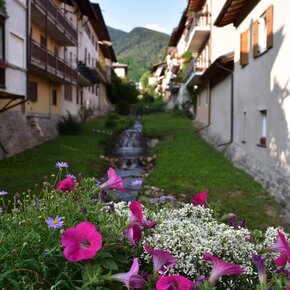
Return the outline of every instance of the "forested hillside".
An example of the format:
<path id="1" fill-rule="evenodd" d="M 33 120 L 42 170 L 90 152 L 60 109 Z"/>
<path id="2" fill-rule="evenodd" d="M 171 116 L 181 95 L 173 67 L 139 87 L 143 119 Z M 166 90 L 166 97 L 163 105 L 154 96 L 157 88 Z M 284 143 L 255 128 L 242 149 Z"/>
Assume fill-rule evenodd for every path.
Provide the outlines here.
<path id="1" fill-rule="evenodd" d="M 148 29 L 144 28 L 134 28 L 131 32 L 127 33 L 123 31 L 109 27 L 108 28 L 115 52 L 117 56 L 118 62 L 128 64 L 129 70 L 128 74 L 130 80 L 136 82 L 140 80 L 140 78 L 144 72 L 151 69 L 152 64 L 156 63 L 164 59 L 169 39 L 169 35 Z"/>

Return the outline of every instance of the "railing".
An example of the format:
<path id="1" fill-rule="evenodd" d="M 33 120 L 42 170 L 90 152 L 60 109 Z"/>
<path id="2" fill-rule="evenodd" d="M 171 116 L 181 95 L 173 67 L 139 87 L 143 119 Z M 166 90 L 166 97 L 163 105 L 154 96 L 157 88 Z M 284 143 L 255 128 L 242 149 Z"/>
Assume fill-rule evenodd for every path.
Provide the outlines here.
<path id="1" fill-rule="evenodd" d="M 60 72 L 63 76 L 63 77 L 67 77 L 74 81 L 76 81 L 77 77 L 77 70 L 72 67 L 68 65 L 61 59 L 52 54 L 48 49 L 41 47 L 38 43 L 33 40 L 31 40 L 31 54 L 30 58 L 34 58 L 38 60 L 39 62 L 47 68 L 48 66 L 52 69 L 54 69 L 56 73 Z"/>
<path id="2" fill-rule="evenodd" d="M 32 0 L 32 1 L 36 6 L 40 7 L 43 11 L 47 11 L 47 13 L 52 19 L 55 24 L 60 26 L 76 43 L 77 40 L 77 33 L 76 29 L 72 26 L 72 23 L 68 20 L 67 19 L 62 11 L 50 0 Z"/>
<path id="3" fill-rule="evenodd" d="M 190 28 L 188 30 L 186 37 L 186 42 L 188 41 L 190 36 L 191 36 L 192 31 L 198 27 L 210 27 L 210 22 L 211 20 L 209 15 L 205 16 L 201 16 L 197 15 L 193 17 L 193 19 L 188 23 L 191 23 Z"/>
<path id="4" fill-rule="evenodd" d="M 208 61 L 202 61 L 194 59 L 190 62 L 190 63 L 186 71 L 185 76 L 185 80 L 188 80 L 193 73 L 198 72 L 203 72 L 208 69 L 209 65 L 210 67 L 210 62 Z"/>

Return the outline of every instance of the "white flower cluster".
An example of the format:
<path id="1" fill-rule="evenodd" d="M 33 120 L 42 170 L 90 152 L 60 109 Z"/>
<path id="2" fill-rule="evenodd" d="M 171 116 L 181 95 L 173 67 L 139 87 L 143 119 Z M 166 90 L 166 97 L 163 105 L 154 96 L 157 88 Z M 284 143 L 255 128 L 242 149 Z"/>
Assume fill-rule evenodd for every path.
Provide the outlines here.
<path id="1" fill-rule="evenodd" d="M 209 252 L 213 255 L 225 261 L 240 265 L 246 272 L 249 276 L 253 274 L 253 265 L 251 259 L 253 252 L 257 252 L 254 245 L 247 240 L 250 235 L 249 230 L 242 228 L 236 229 L 223 223 L 219 223 L 212 217 L 212 210 L 199 206 L 196 207 L 190 204 L 188 204 L 179 209 L 164 209 L 152 216 L 158 221 L 156 228 L 144 237 L 142 244 L 157 249 L 163 249 L 169 251 L 176 259 L 175 272 L 183 273 L 194 279 L 198 277 L 202 274 L 208 273 L 213 266 L 209 263 L 205 262 L 202 258 L 205 252 Z M 150 261 L 150 256 L 145 252 L 143 256 L 146 261 Z"/>

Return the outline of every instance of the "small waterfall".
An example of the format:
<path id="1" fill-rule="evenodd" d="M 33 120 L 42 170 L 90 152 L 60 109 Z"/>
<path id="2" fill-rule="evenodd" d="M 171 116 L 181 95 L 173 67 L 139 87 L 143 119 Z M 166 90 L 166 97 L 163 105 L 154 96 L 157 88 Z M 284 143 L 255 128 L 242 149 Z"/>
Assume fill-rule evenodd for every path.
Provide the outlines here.
<path id="1" fill-rule="evenodd" d="M 136 180 L 142 180 L 145 170 L 139 159 L 147 155 L 147 143 L 145 138 L 142 132 L 143 128 L 141 123 L 137 120 L 136 120 L 133 127 L 123 131 L 119 136 L 116 145 L 114 155 L 118 158 L 120 162 L 120 166 L 116 170 L 117 174 L 122 177 L 124 186 L 128 192 L 123 192 L 117 191 L 118 195 L 120 195 L 122 200 L 126 201 L 135 200 L 138 194 L 138 191 L 142 185 L 132 186 L 132 182 Z"/>

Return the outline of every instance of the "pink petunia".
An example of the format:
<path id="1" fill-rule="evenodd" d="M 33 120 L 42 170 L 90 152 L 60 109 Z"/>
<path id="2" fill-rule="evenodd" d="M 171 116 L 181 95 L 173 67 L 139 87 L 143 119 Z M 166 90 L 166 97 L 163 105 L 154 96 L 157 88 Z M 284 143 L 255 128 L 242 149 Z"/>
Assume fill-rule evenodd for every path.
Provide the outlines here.
<path id="1" fill-rule="evenodd" d="M 208 207 L 207 201 L 206 200 L 208 192 L 209 191 L 203 191 L 205 192 L 195 194 L 195 195 L 192 199 L 192 204 L 195 206 L 199 206 L 197 205 Z"/>
<path id="2" fill-rule="evenodd" d="M 82 222 L 77 225 L 76 228 L 70 228 L 65 231 L 62 235 L 61 242 L 64 247 L 64 255 L 66 259 L 73 262 L 77 262 L 81 260 L 86 260 L 90 259 L 95 256 L 96 252 L 100 250 L 102 246 L 102 238 L 101 234 L 97 231 L 95 226 L 89 222 Z"/>
<path id="3" fill-rule="evenodd" d="M 225 262 L 218 258 L 208 253 L 204 253 L 203 260 L 210 262 L 213 264 L 213 268 L 211 272 L 209 280 L 212 285 L 214 285 L 217 280 L 221 277 L 225 275 L 238 274 L 244 273 L 244 269 L 239 266 L 232 263 L 229 263 Z"/>
<path id="4" fill-rule="evenodd" d="M 132 201 L 130 205 L 130 209 L 131 213 L 130 222 L 133 224 L 138 224 L 144 227 L 151 228 L 152 228 L 156 226 L 156 222 L 154 221 L 148 221 L 143 219 L 143 213 L 142 206 L 139 202 L 135 201 Z"/>
<path id="5" fill-rule="evenodd" d="M 173 275 L 171 276 L 159 276 L 158 280 L 156 284 L 156 289 L 159 290 L 190 290 L 192 286 L 196 285 L 195 284 L 195 282 L 191 281 L 188 279 L 182 276 L 178 275 Z"/>
<path id="6" fill-rule="evenodd" d="M 127 237 L 131 244 L 136 246 L 138 244 L 142 237 L 142 232 L 140 226 L 136 224 L 132 224 L 132 225 L 125 229 L 124 233 L 126 237 Z"/>
<path id="7" fill-rule="evenodd" d="M 73 178 L 69 177 L 68 177 L 64 179 L 57 184 L 57 189 L 64 192 L 67 191 L 71 191 L 75 186 L 75 180 Z"/>
<path id="8" fill-rule="evenodd" d="M 290 263 L 290 248 L 287 241 L 285 236 L 282 232 L 278 231 L 278 237 L 277 242 L 272 245 L 269 249 L 269 251 L 274 252 L 279 252 L 280 254 L 280 256 L 275 261 L 277 266 L 285 266 L 286 262 Z"/>
<path id="9" fill-rule="evenodd" d="M 117 175 L 114 169 L 110 167 L 108 171 L 107 172 L 108 176 L 108 180 L 104 183 L 100 185 L 100 188 L 103 189 L 116 189 L 122 191 L 126 191 L 126 190 L 123 185 L 123 182 L 121 177 Z"/>
<path id="10" fill-rule="evenodd" d="M 129 290 L 137 289 L 141 289 L 145 282 L 144 278 L 140 275 L 138 274 L 139 270 L 139 260 L 138 258 L 134 258 L 132 265 L 129 271 L 125 273 L 119 273 L 112 276 L 112 279 L 116 280 L 123 283 L 127 288 Z"/>
<path id="11" fill-rule="evenodd" d="M 160 272 L 158 271 L 163 271 L 167 268 L 173 268 L 176 262 L 175 258 L 167 251 L 163 250 L 154 250 L 150 248 L 151 247 L 145 245 L 144 248 L 146 252 L 150 253 L 153 257 L 153 270 L 154 274 Z"/>

